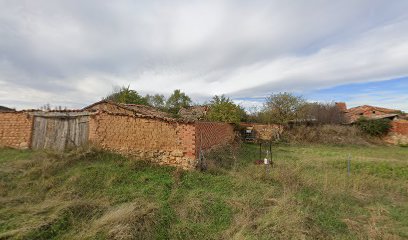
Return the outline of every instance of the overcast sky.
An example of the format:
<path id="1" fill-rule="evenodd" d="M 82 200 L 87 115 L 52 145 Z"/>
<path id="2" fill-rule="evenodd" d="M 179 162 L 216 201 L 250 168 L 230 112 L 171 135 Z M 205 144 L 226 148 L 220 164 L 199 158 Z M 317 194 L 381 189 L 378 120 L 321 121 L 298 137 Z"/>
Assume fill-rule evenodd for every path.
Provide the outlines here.
<path id="1" fill-rule="evenodd" d="M 349 100 L 351 105 L 371 104 L 408 110 L 408 0 L 342 0 L 256 1 L 209 1 L 159 1 L 41 0 L 0 0 L 0 105 L 20 108 L 35 108 L 47 103 L 75 108 L 84 106 L 100 99 L 111 91 L 113 86 L 128 85 L 141 93 L 169 93 L 175 89 L 180 89 L 193 97 L 194 101 L 201 102 L 215 94 L 225 94 L 246 106 L 259 105 L 264 97 L 273 92 L 286 91 L 295 92 L 317 101 L 338 101 Z M 394 88 L 397 83 L 406 88 Z"/>

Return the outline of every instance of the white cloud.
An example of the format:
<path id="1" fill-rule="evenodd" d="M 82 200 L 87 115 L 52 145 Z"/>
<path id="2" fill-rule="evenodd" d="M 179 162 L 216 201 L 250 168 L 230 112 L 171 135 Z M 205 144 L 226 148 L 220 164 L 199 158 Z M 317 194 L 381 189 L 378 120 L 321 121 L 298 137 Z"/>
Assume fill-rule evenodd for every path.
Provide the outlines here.
<path id="1" fill-rule="evenodd" d="M 235 104 L 237 104 L 244 108 L 247 112 L 252 113 L 258 112 L 259 111 L 263 108 L 264 104 L 263 101 L 258 101 L 247 99 L 236 99 L 238 100 L 233 100 Z"/>
<path id="2" fill-rule="evenodd" d="M 170 93 L 173 89 L 179 88 L 199 99 L 215 94 L 225 93 L 234 98 L 261 97 L 273 91 L 301 91 L 333 86 L 346 83 L 388 79 L 408 75 L 408 24 L 407 1 L 362 0 L 358 1 L 260 1 L 107 1 L 61 1 L 40 0 L 36 1 L 0 1 L 0 101 L 9 104 L 15 102 L 25 107 L 48 102 L 72 106 L 85 105 L 107 94 L 114 85 L 128 85 L 142 92 Z"/>

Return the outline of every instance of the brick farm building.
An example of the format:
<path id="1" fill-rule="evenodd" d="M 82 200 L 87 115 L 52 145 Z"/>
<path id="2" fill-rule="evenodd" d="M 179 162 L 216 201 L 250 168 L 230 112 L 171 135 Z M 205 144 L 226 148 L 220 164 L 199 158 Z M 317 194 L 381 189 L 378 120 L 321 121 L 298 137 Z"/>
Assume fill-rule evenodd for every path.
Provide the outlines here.
<path id="1" fill-rule="evenodd" d="M 146 106 L 119 104 L 107 101 L 101 101 L 80 110 L 50 111 L 38 111 L 34 110 L 5 112 L 0 112 L 0 146 L 18 148 L 47 149 L 61 150 L 86 145 L 90 145 L 103 149 L 133 156 L 163 165 L 177 166 L 186 169 L 194 169 L 198 162 L 199 150 L 208 150 L 214 147 L 229 143 L 235 138 L 234 128 L 230 123 L 204 122 L 172 118 L 157 110 Z"/>

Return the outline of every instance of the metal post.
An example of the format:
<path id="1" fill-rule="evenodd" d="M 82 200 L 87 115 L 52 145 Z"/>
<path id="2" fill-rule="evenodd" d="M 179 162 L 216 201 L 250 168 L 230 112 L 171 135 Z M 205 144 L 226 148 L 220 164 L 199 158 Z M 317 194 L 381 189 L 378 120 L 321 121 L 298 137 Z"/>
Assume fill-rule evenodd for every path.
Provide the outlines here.
<path id="1" fill-rule="evenodd" d="M 203 164 L 202 148 L 202 131 L 200 134 L 200 139 L 199 154 L 199 158 L 200 170 L 202 171 L 204 167 Z"/>
<path id="2" fill-rule="evenodd" d="M 265 168 L 265 172 L 266 174 L 270 174 L 272 165 L 272 152 L 269 151 L 271 150 L 266 150 L 266 155 L 264 159 Z"/>
<path id="3" fill-rule="evenodd" d="M 269 142 L 270 146 L 269 144 L 270 154 L 270 165 L 272 166 L 273 165 L 273 161 L 272 148 L 272 142 L 271 141 Z"/>

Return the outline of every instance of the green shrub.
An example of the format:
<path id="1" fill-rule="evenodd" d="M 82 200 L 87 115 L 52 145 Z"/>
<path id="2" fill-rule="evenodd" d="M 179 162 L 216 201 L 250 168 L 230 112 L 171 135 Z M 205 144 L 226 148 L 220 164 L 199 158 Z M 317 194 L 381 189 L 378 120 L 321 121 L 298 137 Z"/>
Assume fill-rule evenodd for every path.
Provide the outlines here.
<path id="1" fill-rule="evenodd" d="M 388 119 L 379 119 L 371 120 L 364 118 L 360 118 L 357 122 L 357 126 L 364 132 L 372 136 L 381 136 L 385 135 L 390 131 L 391 127 L 392 127 L 390 123 L 391 121 Z"/>

